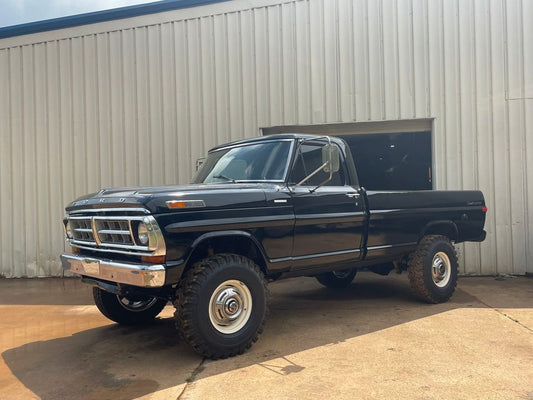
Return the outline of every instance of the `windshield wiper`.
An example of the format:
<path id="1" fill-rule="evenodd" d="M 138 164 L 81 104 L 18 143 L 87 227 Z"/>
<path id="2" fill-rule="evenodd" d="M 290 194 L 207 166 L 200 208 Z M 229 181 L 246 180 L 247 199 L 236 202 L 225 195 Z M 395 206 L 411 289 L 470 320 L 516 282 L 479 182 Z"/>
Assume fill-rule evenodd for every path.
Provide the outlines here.
<path id="1" fill-rule="evenodd" d="M 227 181 L 231 181 L 232 183 L 236 183 L 236 180 L 233 178 L 231 178 L 221 174 L 213 176 L 213 178 L 218 179 L 223 179 Z"/>

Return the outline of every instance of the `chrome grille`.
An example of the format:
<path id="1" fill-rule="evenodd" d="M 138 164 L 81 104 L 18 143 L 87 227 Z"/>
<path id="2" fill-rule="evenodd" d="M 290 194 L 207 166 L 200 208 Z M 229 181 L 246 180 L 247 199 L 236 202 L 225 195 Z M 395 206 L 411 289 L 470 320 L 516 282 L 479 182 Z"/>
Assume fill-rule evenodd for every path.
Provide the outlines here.
<path id="1" fill-rule="evenodd" d="M 149 215 L 113 216 L 85 215 L 70 215 L 65 218 L 65 225 L 69 220 L 72 233 L 72 238 L 67 238 L 67 240 L 72 246 L 89 250 L 146 256 L 147 255 L 151 256 L 162 255 L 166 253 L 165 245 L 163 237 L 158 225 L 153 216 Z M 135 233 L 140 222 L 146 224 L 149 234 L 149 245 L 144 245 L 138 244 Z M 86 215 L 93 210 L 87 210 Z"/>
<path id="2" fill-rule="evenodd" d="M 131 220 L 116 220 L 95 218 L 95 227 L 99 242 L 103 244 L 116 244 L 135 245 L 134 239 L 131 228 Z"/>
<path id="3" fill-rule="evenodd" d="M 92 222 L 91 218 L 85 218 L 78 217 L 71 219 L 71 225 L 73 234 L 73 238 L 76 240 L 94 242 L 94 239 L 92 227 Z"/>

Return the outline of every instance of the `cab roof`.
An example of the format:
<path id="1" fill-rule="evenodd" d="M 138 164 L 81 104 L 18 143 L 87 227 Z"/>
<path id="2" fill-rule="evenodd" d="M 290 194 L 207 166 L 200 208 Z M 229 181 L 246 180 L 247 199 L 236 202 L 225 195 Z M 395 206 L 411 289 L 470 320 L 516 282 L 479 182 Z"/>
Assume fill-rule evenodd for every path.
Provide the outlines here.
<path id="1" fill-rule="evenodd" d="M 235 146 L 255 143 L 259 143 L 265 141 L 288 140 L 298 140 L 302 139 L 307 140 L 322 138 L 329 135 L 315 135 L 311 134 L 289 133 L 282 133 L 280 134 L 276 134 L 264 136 L 241 140 L 223 144 L 215 147 L 208 151 L 211 152 L 219 150 L 223 148 Z M 341 139 L 330 135 L 332 141 L 338 144 L 344 149 L 344 141 Z"/>

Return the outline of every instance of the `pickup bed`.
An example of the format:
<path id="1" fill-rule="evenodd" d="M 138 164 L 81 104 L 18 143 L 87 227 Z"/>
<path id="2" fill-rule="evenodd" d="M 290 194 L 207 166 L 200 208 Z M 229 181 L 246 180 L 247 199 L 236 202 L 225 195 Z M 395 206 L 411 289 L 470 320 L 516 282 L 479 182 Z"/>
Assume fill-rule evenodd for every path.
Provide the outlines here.
<path id="1" fill-rule="evenodd" d="M 64 222 L 66 238 L 72 251 L 61 256 L 64 269 L 81 276 L 83 281 L 92 285 L 95 304 L 105 316 L 120 324 L 141 324 L 153 320 L 170 300 L 174 305 L 176 325 L 180 334 L 198 353 L 210 358 L 222 358 L 242 353 L 256 341 L 263 328 L 267 307 L 267 282 L 287 277 L 311 276 L 332 290 L 347 288 L 360 268 L 386 275 L 392 271 L 407 271 L 414 294 L 425 302 L 435 303 L 447 301 L 455 290 L 459 265 L 453 243 L 484 240 L 486 208 L 481 191 L 366 191 L 359 184 L 351 153 L 344 140 L 326 136 L 285 134 L 246 140 L 216 147 L 210 151 L 192 184 L 185 186 L 106 189 L 76 200 L 67 206 Z"/>

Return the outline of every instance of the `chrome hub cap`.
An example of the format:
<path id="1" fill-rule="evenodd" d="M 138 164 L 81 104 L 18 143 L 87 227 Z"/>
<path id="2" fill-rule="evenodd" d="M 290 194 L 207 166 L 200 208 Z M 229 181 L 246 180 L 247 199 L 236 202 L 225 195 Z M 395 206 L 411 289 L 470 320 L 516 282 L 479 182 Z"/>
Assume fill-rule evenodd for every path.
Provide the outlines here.
<path id="1" fill-rule="evenodd" d="M 451 275 L 451 264 L 449 258 L 446 253 L 442 252 L 437 252 L 433 258 L 432 265 L 432 278 L 434 283 L 439 287 L 445 287 L 449 283 Z"/>
<path id="2" fill-rule="evenodd" d="M 209 318 L 214 328 L 220 332 L 226 334 L 231 334 L 238 331 L 246 324 L 250 317 L 252 308 L 252 296 L 247 286 L 242 282 L 235 280 L 229 280 L 224 282 L 216 288 L 211 297 L 209 304 Z"/>
<path id="3" fill-rule="evenodd" d="M 149 297 L 145 299 L 135 299 L 133 300 L 123 296 L 117 296 L 120 305 L 124 308 L 129 311 L 136 312 L 140 312 L 148 309 L 153 306 L 157 302 L 157 298 L 153 297 Z"/>

